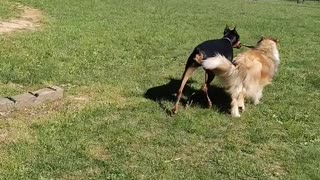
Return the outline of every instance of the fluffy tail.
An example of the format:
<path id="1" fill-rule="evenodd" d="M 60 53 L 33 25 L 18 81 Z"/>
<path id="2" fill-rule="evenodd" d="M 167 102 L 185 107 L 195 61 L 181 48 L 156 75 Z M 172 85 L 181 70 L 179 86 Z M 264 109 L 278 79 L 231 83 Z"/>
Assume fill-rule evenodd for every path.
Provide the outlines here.
<path id="1" fill-rule="evenodd" d="M 238 75 L 238 69 L 225 57 L 219 54 L 218 54 L 214 57 L 212 57 L 202 61 L 202 65 L 204 69 L 211 70 L 213 71 L 215 75 L 217 75 L 223 84 L 223 85 L 227 90 L 228 92 L 232 93 L 236 92 L 239 93 L 242 87 L 241 80 Z"/>
<path id="2" fill-rule="evenodd" d="M 218 69 L 222 69 L 226 70 L 225 68 L 232 66 L 232 63 L 225 57 L 219 54 L 215 55 L 217 56 L 211 57 L 207 59 L 202 62 L 202 65 L 204 69 L 213 70 Z"/>

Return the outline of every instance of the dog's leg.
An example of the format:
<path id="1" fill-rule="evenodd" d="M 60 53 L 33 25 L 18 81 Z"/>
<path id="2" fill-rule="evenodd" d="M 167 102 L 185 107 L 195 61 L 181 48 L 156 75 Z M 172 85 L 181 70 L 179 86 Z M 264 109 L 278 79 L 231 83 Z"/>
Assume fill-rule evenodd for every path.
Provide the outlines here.
<path id="1" fill-rule="evenodd" d="M 189 66 L 189 67 L 187 66 L 184 72 L 182 77 L 182 81 L 179 89 L 177 93 L 177 96 L 175 104 L 173 110 L 172 108 L 172 113 L 175 114 L 177 113 L 180 99 L 181 99 L 183 90 L 186 83 L 190 77 L 197 68 L 199 66 Z"/>
<path id="2" fill-rule="evenodd" d="M 238 101 L 239 95 L 232 94 L 231 97 L 232 98 L 231 105 L 231 116 L 234 117 L 240 117 L 239 108 L 239 103 Z"/>
<path id="3" fill-rule="evenodd" d="M 205 76 L 205 83 L 202 87 L 202 91 L 205 93 L 207 100 L 209 109 L 210 108 L 212 107 L 212 101 L 211 101 L 209 96 L 208 93 L 208 89 L 210 84 L 213 80 L 215 76 L 212 71 L 207 70 Z"/>
<path id="4" fill-rule="evenodd" d="M 262 88 L 258 90 L 253 99 L 254 106 L 255 105 L 256 105 L 260 104 L 260 100 L 262 97 L 262 91 L 263 89 Z"/>
<path id="5" fill-rule="evenodd" d="M 241 91 L 238 98 L 238 103 L 240 112 L 244 112 L 245 110 L 245 104 L 244 93 Z"/>

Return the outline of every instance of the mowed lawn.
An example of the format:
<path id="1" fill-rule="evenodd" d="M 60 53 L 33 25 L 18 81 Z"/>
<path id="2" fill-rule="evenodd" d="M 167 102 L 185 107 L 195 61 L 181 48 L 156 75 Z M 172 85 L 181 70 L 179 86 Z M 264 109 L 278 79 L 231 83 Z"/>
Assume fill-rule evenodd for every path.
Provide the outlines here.
<path id="1" fill-rule="evenodd" d="M 26 110 L 0 114 L 0 179 L 270 179 L 320 179 L 320 79 L 319 75 L 320 63 L 320 3 L 316 1 L 307 1 L 303 4 L 296 4 L 296 1 L 272 0 L 201 0 L 197 1 L 183 0 L 20 0 L 7 1 L 0 1 L 0 21 L 18 15 L 17 4 L 38 8 L 43 12 L 42 27 L 37 31 L 24 31 L 0 36 L 0 92 L 2 97 L 11 96 L 45 87 L 49 85 L 57 85 L 66 89 L 63 100 Z M 186 108 L 185 99 L 181 104 L 181 109 L 175 117 L 170 117 L 167 113 L 173 106 L 173 102 L 187 58 L 195 45 L 205 40 L 223 37 L 222 33 L 226 24 L 232 26 L 236 25 L 243 43 L 254 45 L 261 36 L 270 36 L 280 39 L 279 46 L 281 65 L 272 85 L 265 89 L 262 104 L 255 106 L 248 104 L 247 111 L 243 113 L 241 118 L 235 119 L 228 114 L 228 98 L 217 79 L 212 84 L 210 92 L 214 106 L 208 110 L 199 90 L 204 80 L 204 72 L 199 68 L 186 88 L 184 99 L 195 91 L 200 96 L 190 107 Z M 247 49 L 234 50 L 236 54 Z"/>

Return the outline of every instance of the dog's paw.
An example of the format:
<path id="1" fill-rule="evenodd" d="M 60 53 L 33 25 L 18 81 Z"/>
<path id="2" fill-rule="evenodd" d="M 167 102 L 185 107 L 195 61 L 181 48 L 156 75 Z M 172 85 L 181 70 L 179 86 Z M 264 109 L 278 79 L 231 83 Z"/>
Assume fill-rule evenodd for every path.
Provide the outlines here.
<path id="1" fill-rule="evenodd" d="M 235 118 L 240 118 L 242 116 L 238 113 L 233 114 L 232 112 L 231 116 Z"/>
<path id="2" fill-rule="evenodd" d="M 172 109 L 172 110 L 167 113 L 170 114 L 171 117 L 175 116 L 177 114 L 178 110 L 175 108 Z"/>
<path id="3" fill-rule="evenodd" d="M 253 104 L 256 105 L 260 104 L 260 100 L 254 100 Z"/>
<path id="4" fill-rule="evenodd" d="M 234 117 L 240 117 L 240 114 L 238 108 L 235 108 L 231 110 L 231 116 Z"/>

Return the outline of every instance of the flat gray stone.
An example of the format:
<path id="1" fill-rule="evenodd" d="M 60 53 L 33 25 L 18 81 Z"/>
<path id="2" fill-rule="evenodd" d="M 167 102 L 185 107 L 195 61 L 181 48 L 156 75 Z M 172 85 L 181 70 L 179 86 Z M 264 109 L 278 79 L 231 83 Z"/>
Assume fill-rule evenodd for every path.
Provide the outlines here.
<path id="1" fill-rule="evenodd" d="M 37 98 L 33 95 L 29 93 L 25 93 L 23 94 L 22 94 L 11 97 L 15 102 L 14 103 L 14 108 L 20 110 L 20 109 L 24 109 L 28 107 L 33 106 L 36 99 Z"/>
<path id="2" fill-rule="evenodd" d="M 0 98 L 0 112 L 4 112 L 9 111 L 13 109 L 14 109 L 14 102 L 10 100 L 7 98 Z"/>
<path id="3" fill-rule="evenodd" d="M 59 87 L 55 86 L 50 86 L 52 87 L 45 88 L 32 92 L 32 93 L 36 98 L 34 102 L 35 105 L 46 103 L 58 100 L 63 98 L 63 89 Z"/>
<path id="4" fill-rule="evenodd" d="M 57 86 L 53 86 L 45 88 L 32 92 L 30 92 L 22 94 L 7 98 L 0 98 L 0 112 L 4 112 L 16 109 L 18 110 L 23 109 L 37 105 L 47 103 L 58 100 L 63 98 L 63 94 L 64 90 L 61 88 Z"/>

